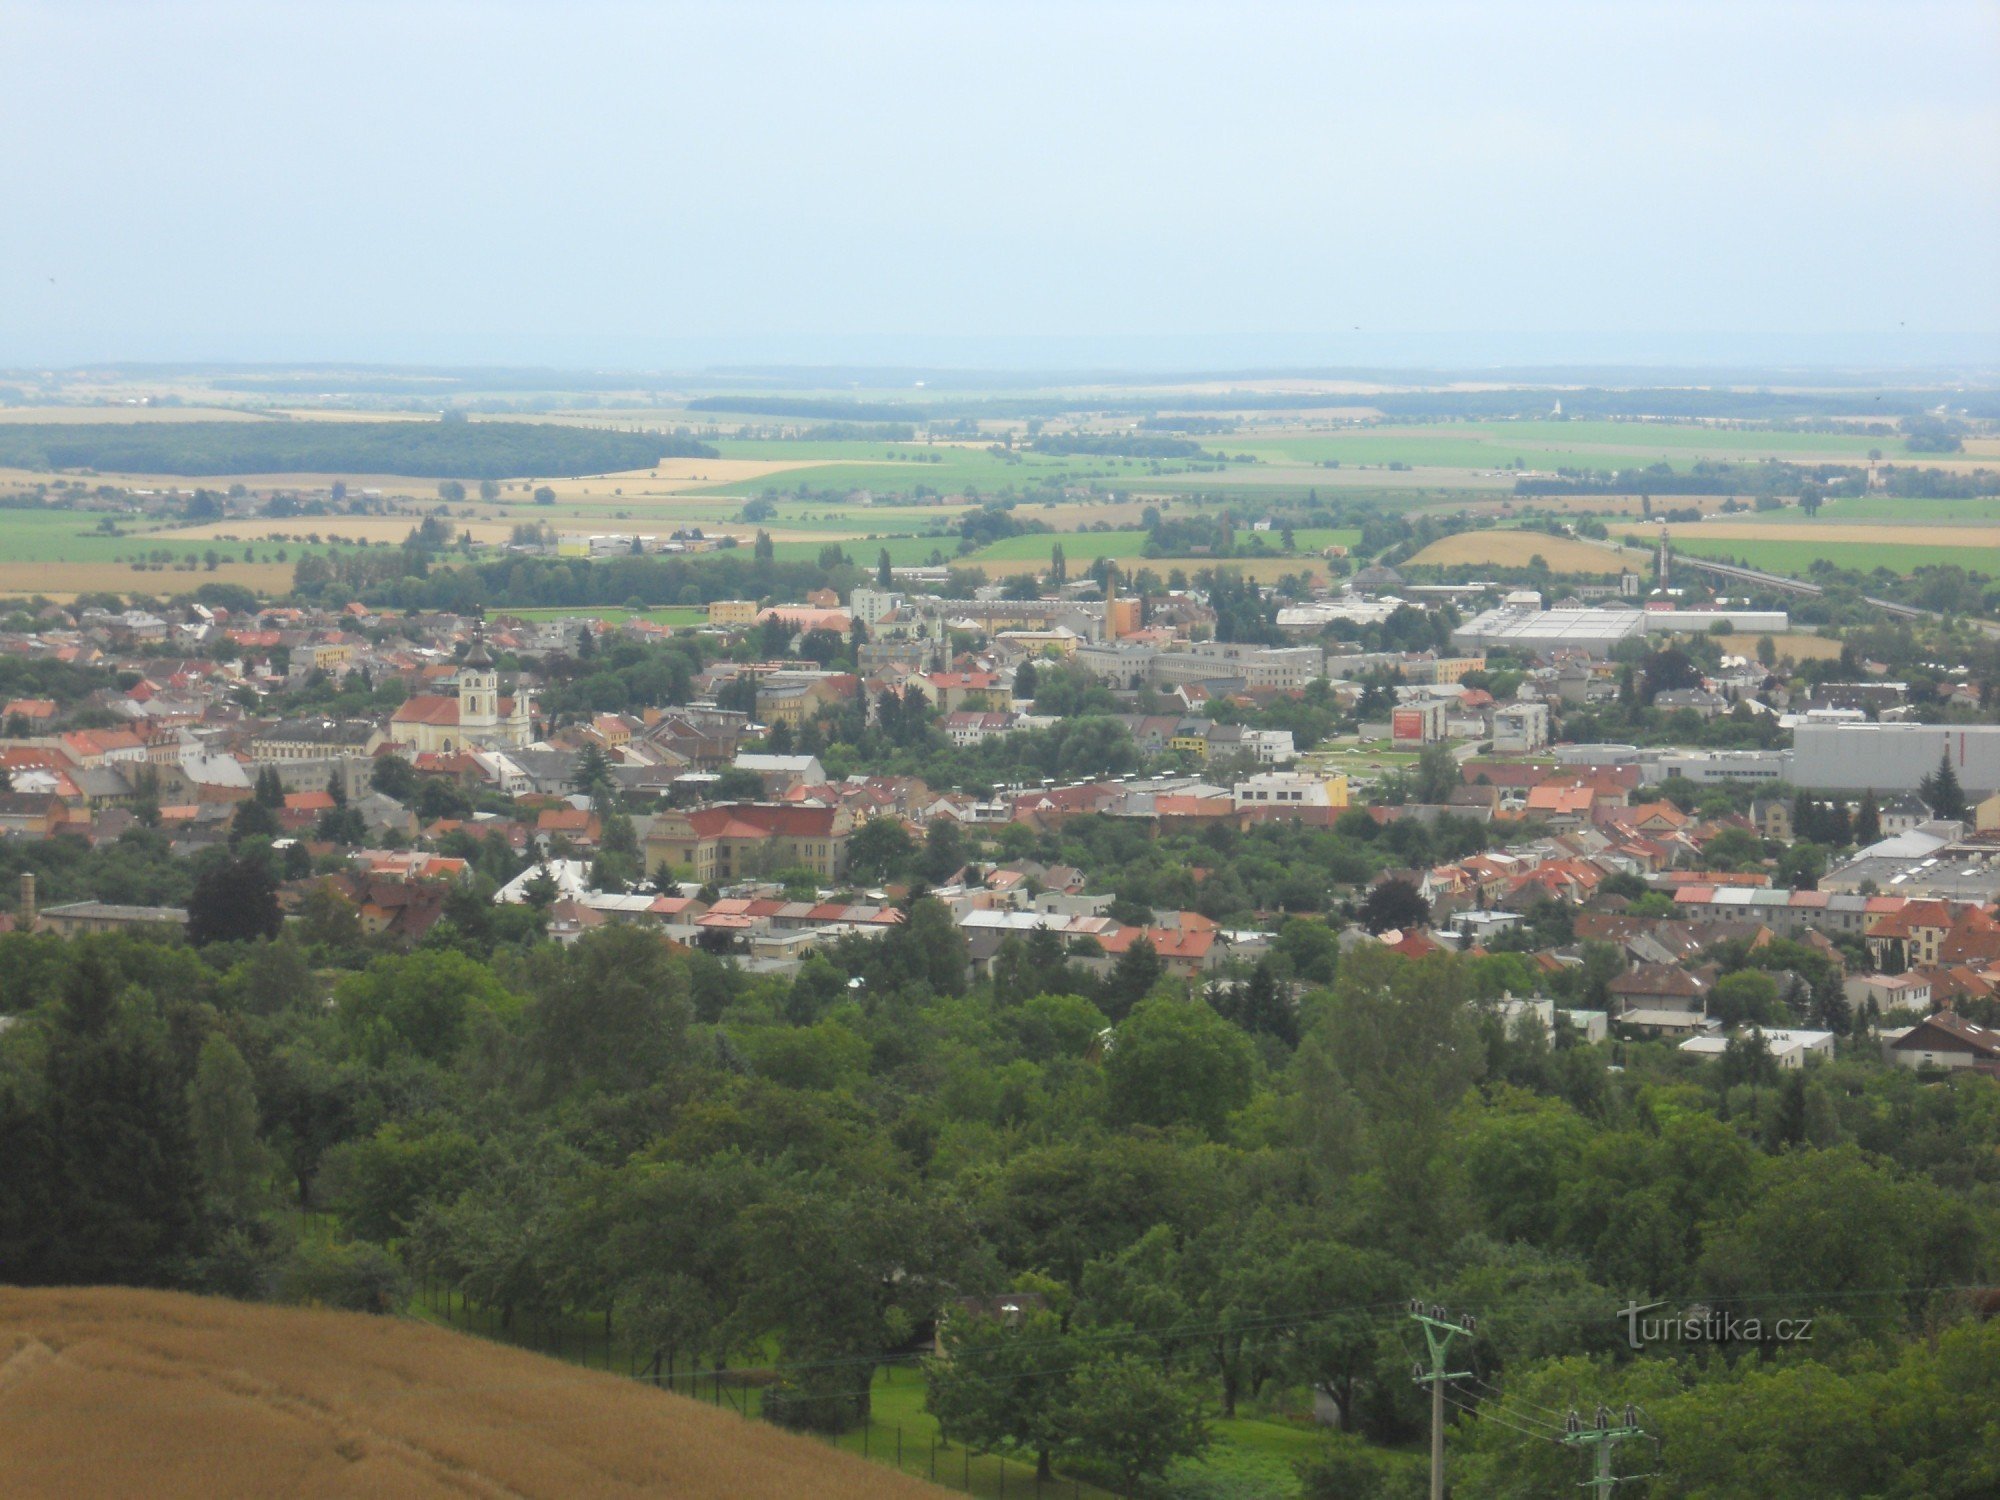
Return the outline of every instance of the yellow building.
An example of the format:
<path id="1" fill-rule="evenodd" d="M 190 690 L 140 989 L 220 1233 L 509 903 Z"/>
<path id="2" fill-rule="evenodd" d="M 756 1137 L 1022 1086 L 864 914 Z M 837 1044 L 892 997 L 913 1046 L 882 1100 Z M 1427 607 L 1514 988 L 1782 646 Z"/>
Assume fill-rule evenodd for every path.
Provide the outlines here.
<path id="1" fill-rule="evenodd" d="M 457 676 L 455 695 L 413 695 L 391 715 L 389 737 L 415 754 L 525 747 L 533 741 L 532 706 L 527 692 L 504 698 L 498 691 L 498 678 L 482 639 L 476 639 Z"/>
<path id="2" fill-rule="evenodd" d="M 757 601 L 736 599 L 711 601 L 708 606 L 708 621 L 709 625 L 732 627 L 749 625 L 755 622 L 758 611 Z"/>

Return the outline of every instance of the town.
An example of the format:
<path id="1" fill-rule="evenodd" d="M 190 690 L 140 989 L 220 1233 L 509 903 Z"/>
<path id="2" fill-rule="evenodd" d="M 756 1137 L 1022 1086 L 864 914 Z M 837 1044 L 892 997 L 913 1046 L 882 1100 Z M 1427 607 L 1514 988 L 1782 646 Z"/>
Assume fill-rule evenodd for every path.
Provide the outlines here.
<path id="1" fill-rule="evenodd" d="M 1994 1500 L 2000 1478 L 2000 42 L 1994 0 L 1799 5 L 849 4 L 71 4 L 0 8 L 8 140 L 0 312 L 0 1497 L 923 1500 Z"/>
<path id="2" fill-rule="evenodd" d="M 1219 639 L 1207 592 L 1095 575 L 951 597 L 945 569 L 893 569 L 840 595 L 712 601 L 700 627 L 322 608 L 45 609 L 0 637 L 14 679 L 59 685 L 0 708 L 6 847 L 19 879 L 13 930 L 68 934 L 154 927 L 271 936 L 281 917 L 377 947 L 416 946 L 480 901 L 565 943 L 606 924 L 635 924 L 764 976 L 795 978 L 816 952 L 903 922 L 914 890 L 944 904 L 985 974 L 1008 941 L 1043 932 L 1100 978 L 1140 961 L 1187 983 L 1227 989 L 1287 951 L 1287 929 L 1319 923 L 1339 945 L 1521 955 L 1505 1014 L 1587 1037 L 1668 1037 L 1701 1056 L 1751 1045 L 1791 1068 L 1850 1039 L 1908 1067 L 1999 1069 L 2000 920 L 2000 726 L 1940 722 L 1878 663 L 1803 682 L 1750 655 L 1697 667 L 1683 646 L 1718 633 L 1785 635 L 1785 613 L 1705 600 L 1644 603 L 1629 571 L 1609 605 L 1497 586 L 1416 587 L 1374 565 L 1269 614 L 1282 645 Z M 1062 858 L 1078 819 L 1105 842 L 1232 847 L 1245 833 L 1321 829 L 1359 866 L 1255 888 L 1227 869 L 1176 882 Z M 1772 749 L 1568 742 L 1568 716 L 1639 693 L 1659 723 L 1768 725 Z M 146 852 L 155 885 L 192 892 L 177 904 L 134 901 L 129 867 L 93 889 L 78 861 L 39 853 L 48 844 Z M 1358 635 L 1437 638 L 1441 645 L 1399 651 L 1331 637 L 1340 621 Z M 269 881 L 271 905 L 258 911 L 223 874 L 248 865 Z M 1934 704 L 1979 706 L 1964 672 L 1937 684 Z M 1021 754 L 981 753 L 1019 735 Z"/>

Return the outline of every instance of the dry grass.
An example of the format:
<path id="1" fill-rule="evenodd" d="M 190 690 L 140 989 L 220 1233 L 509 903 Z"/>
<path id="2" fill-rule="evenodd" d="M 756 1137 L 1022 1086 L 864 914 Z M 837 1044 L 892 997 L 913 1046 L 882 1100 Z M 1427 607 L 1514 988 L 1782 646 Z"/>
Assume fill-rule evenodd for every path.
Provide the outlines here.
<path id="1" fill-rule="evenodd" d="M 1543 532 L 1511 530 L 1477 530 L 1457 534 L 1435 541 L 1410 559 L 1412 565 L 1524 567 L 1538 554 L 1554 572 L 1616 576 L 1624 565 L 1616 551 L 1573 538 L 1551 536 Z"/>
<path id="2" fill-rule="evenodd" d="M 224 561 L 214 571 L 138 570 L 123 562 L 90 562 L 0 561 L 0 596 L 44 596 L 59 602 L 90 591 L 164 596 L 192 591 L 205 582 L 236 583 L 263 595 L 282 595 L 290 592 L 294 574 L 292 563 Z"/>
<path id="3" fill-rule="evenodd" d="M 763 1424 L 613 1377 L 417 1323 L 123 1289 L 8 1289 L 0 1289 L 0 1493 L 12 1497 L 137 1496 L 222 1500 L 226 1497 L 658 1497 L 811 1496 L 837 1500 L 894 1500 L 941 1493 L 927 1484 Z"/>
<path id="4" fill-rule="evenodd" d="M 403 516 L 317 516 L 286 518 L 239 518 L 153 532 L 131 532 L 135 543 L 228 542 L 298 542 L 313 534 L 325 541 L 339 540 L 399 544 L 422 523 L 422 515 Z M 446 517 L 457 532 L 470 532 L 476 542 L 502 544 L 511 540 L 513 521 L 464 520 L 454 514 Z M 522 522 L 537 518 L 523 511 Z"/>
<path id="5" fill-rule="evenodd" d="M 1780 661 L 1788 658 L 1796 662 L 1821 659 L 1838 659 L 1843 645 L 1839 640 L 1806 633 L 1788 633 L 1771 636 Z M 1727 653 L 1754 658 L 1761 635 L 1739 633 L 1722 637 L 1722 647 Z"/>

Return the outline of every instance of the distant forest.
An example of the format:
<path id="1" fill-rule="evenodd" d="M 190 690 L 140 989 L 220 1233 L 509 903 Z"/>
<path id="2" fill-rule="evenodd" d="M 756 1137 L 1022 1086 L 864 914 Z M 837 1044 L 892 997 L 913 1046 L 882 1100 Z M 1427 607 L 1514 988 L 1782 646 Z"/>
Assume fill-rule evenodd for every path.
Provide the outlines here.
<path id="1" fill-rule="evenodd" d="M 617 432 L 554 424 L 489 422 L 275 422 L 30 424 L 0 426 L 0 466 L 186 476 L 267 473 L 395 474 L 422 477 L 476 479 L 581 475 L 644 468 L 666 457 L 717 457 L 716 449 L 689 438 L 660 434 Z"/>

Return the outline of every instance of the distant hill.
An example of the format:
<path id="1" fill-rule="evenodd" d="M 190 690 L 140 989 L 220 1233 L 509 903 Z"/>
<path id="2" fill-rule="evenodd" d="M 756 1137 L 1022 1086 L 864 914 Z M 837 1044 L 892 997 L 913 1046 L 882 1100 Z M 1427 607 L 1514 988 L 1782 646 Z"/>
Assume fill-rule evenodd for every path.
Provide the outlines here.
<path id="1" fill-rule="evenodd" d="M 90 469 L 103 473 L 190 476 L 294 473 L 410 476 L 477 480 L 610 473 L 649 467 L 667 457 L 716 457 L 717 450 L 696 440 L 668 435 L 611 431 L 557 423 L 273 420 L 264 422 L 80 423 L 0 423 L 0 466 L 40 470 Z"/>
<path id="2" fill-rule="evenodd" d="M 811 1440 L 625 1380 L 416 1322 L 125 1289 L 0 1289 L 0 1493 L 9 1497 L 146 1496 L 159 1500 L 286 1496 L 481 1497 L 820 1497 L 824 1500 L 919 1500 L 942 1491 Z"/>

